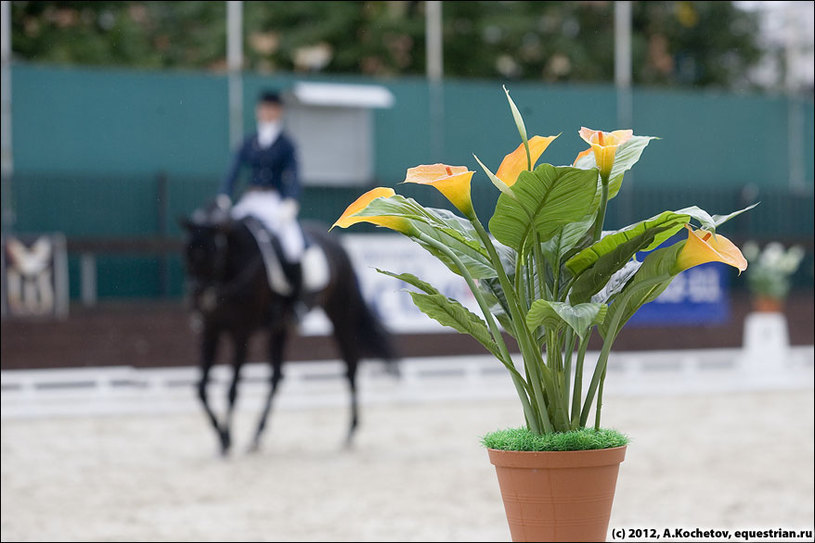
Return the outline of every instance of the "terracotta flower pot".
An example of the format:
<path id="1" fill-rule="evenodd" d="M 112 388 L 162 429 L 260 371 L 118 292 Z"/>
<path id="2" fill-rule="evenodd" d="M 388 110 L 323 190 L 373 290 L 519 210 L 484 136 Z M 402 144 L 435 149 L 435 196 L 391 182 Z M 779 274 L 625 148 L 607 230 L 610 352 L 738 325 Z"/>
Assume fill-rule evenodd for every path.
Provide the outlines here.
<path id="1" fill-rule="evenodd" d="M 753 307 L 756 312 L 775 313 L 781 313 L 783 309 L 783 302 L 779 299 L 767 296 L 757 296 L 753 298 Z"/>
<path id="2" fill-rule="evenodd" d="M 616 448 L 580 451 L 530 452 L 488 449 L 490 461 L 495 467 L 513 541 L 605 541 L 614 496 L 619 465 L 624 460 L 626 446 Z"/>

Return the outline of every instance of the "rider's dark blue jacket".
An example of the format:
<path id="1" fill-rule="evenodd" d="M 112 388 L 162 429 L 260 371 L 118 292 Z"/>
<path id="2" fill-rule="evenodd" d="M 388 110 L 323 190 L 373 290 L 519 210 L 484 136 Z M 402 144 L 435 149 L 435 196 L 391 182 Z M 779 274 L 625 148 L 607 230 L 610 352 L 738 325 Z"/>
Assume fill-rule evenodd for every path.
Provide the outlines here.
<path id="1" fill-rule="evenodd" d="M 269 188 L 277 190 L 282 198 L 299 198 L 301 190 L 298 174 L 298 167 L 295 148 L 293 142 L 282 132 L 270 147 L 263 148 L 259 146 L 257 132 L 245 139 L 235 156 L 227 175 L 223 181 L 220 192 L 232 197 L 242 166 L 251 166 L 251 175 L 248 187 Z"/>

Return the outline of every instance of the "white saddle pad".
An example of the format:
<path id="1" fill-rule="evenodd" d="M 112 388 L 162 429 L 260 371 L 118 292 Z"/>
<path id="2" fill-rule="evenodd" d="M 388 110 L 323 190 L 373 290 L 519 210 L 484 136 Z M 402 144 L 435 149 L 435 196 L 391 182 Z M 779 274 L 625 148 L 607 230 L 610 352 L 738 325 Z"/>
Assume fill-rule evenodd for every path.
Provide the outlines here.
<path id="1" fill-rule="evenodd" d="M 330 278 L 330 269 L 326 255 L 319 245 L 313 244 L 306 249 L 304 253 L 301 261 L 303 273 L 303 287 L 306 292 L 317 292 L 324 289 L 328 285 Z"/>
<path id="2" fill-rule="evenodd" d="M 283 296 L 287 296 L 291 293 L 292 287 L 287 279 L 278 255 L 273 249 L 269 240 L 270 236 L 269 232 L 253 221 L 249 221 L 247 225 L 257 241 L 261 251 L 270 287 L 275 292 Z M 319 245 L 314 244 L 305 249 L 301 259 L 301 267 L 303 276 L 302 281 L 303 291 L 309 293 L 318 292 L 326 287 L 330 279 L 330 269 L 326 255 Z"/>

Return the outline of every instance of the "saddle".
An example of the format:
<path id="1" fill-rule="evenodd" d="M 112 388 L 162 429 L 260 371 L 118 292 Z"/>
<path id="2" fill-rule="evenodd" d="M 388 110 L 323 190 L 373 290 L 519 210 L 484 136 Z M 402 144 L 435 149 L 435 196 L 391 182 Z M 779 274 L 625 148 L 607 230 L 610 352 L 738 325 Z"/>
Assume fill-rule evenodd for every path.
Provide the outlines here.
<path id="1" fill-rule="evenodd" d="M 269 285 L 272 291 L 282 296 L 290 296 L 293 290 L 291 272 L 291 267 L 285 259 L 281 244 L 276 236 L 265 227 L 261 221 L 251 215 L 240 220 L 245 224 L 257 243 L 261 253 Z M 301 282 L 303 294 L 312 294 L 323 290 L 328 284 L 330 277 L 330 272 L 327 258 L 321 247 L 309 236 L 307 232 L 303 231 L 305 247 L 301 260 Z"/>

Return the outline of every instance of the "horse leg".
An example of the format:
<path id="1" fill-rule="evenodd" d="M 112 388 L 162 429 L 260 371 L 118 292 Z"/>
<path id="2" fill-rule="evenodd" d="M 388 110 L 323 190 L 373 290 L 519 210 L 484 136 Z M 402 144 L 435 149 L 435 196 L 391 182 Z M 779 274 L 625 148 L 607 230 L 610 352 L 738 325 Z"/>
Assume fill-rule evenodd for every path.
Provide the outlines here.
<path id="1" fill-rule="evenodd" d="M 357 369 L 360 358 L 359 346 L 352 327 L 347 326 L 344 324 L 338 324 L 335 320 L 334 329 L 335 340 L 337 340 L 341 355 L 346 364 L 346 377 L 348 381 L 351 399 L 350 406 L 351 415 L 350 424 L 345 444 L 347 449 L 351 446 L 353 436 L 358 426 L 358 409 L 356 379 Z"/>
<path id="2" fill-rule="evenodd" d="M 221 428 L 220 433 L 222 449 L 222 453 L 226 456 L 231 446 L 231 428 L 233 415 L 237 397 L 238 386 L 240 379 L 240 372 L 246 360 L 249 336 L 239 335 L 233 335 L 234 348 L 233 371 L 232 379 L 228 393 L 228 404 L 226 418 Z"/>
<path id="3" fill-rule="evenodd" d="M 203 405 L 206 414 L 216 432 L 220 436 L 221 432 L 218 420 L 208 401 L 208 393 L 207 388 L 209 380 L 209 374 L 216 357 L 220 334 L 216 330 L 206 327 L 202 333 L 201 354 L 201 376 L 198 385 L 198 395 Z"/>
<path id="4" fill-rule="evenodd" d="M 269 340 L 269 360 L 271 367 L 270 386 L 266 401 L 260 417 L 254 438 L 249 450 L 251 452 L 256 452 L 260 447 L 261 436 L 265 428 L 272 404 L 278 385 L 282 378 L 282 370 L 283 358 L 287 336 L 285 328 L 282 328 L 271 333 Z"/>
<path id="5" fill-rule="evenodd" d="M 348 380 L 351 397 L 351 420 L 349 430 L 346 439 L 346 448 L 350 448 L 352 443 L 352 439 L 358 425 L 358 404 L 357 399 L 356 376 L 358 361 L 357 359 L 352 360 L 346 359 L 347 367 L 347 371 L 346 375 Z"/>

